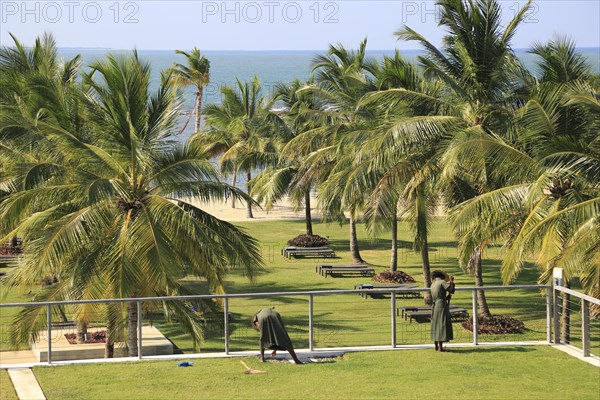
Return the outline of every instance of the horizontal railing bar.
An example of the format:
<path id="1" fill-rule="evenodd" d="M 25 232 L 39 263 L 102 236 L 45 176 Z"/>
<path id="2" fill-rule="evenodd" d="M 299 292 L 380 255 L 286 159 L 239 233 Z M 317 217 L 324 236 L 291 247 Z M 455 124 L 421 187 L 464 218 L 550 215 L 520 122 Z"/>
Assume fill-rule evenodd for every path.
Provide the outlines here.
<path id="1" fill-rule="evenodd" d="M 190 300 L 213 299 L 236 298 L 258 298 L 271 297 L 294 296 L 321 295 L 356 294 L 363 293 L 394 293 L 399 294 L 404 293 L 425 292 L 431 290 L 426 288 L 413 288 L 409 289 L 403 288 L 376 288 L 372 289 L 360 289 L 308 291 L 277 292 L 257 293 L 220 294 L 204 295 L 170 296 L 154 297 L 132 298 L 80 300 L 41 302 L 15 303 L 10 303 L 0 304 L 0 308 L 9 307 L 25 307 L 55 305 L 90 304 L 115 303 L 123 302 L 144 301 L 169 301 Z M 483 290 L 487 291 L 494 290 L 542 289 L 547 289 L 552 286 L 547 285 L 516 285 L 512 286 L 496 286 L 474 287 L 459 287 L 455 289 L 458 291 L 464 291 Z"/>
<path id="2" fill-rule="evenodd" d="M 577 297 L 588 301 L 595 304 L 600 305 L 600 299 L 598 299 L 593 297 L 576 291 L 562 286 L 561 286 L 556 285 L 555 288 L 557 290 Z"/>

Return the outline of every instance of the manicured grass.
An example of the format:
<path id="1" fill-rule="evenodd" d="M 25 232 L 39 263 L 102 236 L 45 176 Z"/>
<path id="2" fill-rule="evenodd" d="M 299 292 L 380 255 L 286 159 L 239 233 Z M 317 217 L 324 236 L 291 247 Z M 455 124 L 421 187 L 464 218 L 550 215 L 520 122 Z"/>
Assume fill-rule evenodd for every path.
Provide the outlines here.
<path id="1" fill-rule="evenodd" d="M 18 399 L 16 393 L 12 384 L 9 376 L 6 370 L 0 368 L 0 399 L 5 400 L 9 400 Z"/>
<path id="2" fill-rule="evenodd" d="M 257 221 L 237 223 L 260 242 L 266 267 L 251 281 L 235 270 L 226 277 L 225 285 L 228 293 L 282 292 L 304 290 L 351 289 L 358 283 L 369 283 L 371 278 L 358 277 L 348 278 L 324 278 L 315 272 L 315 265 L 321 263 L 347 264 L 351 262 L 348 246 L 348 225 L 314 223 L 314 233 L 329 237 L 331 246 L 339 256 L 334 259 L 286 259 L 279 253 L 289 239 L 304 232 L 304 221 Z M 338 296 L 319 296 L 314 299 L 315 331 L 315 347 L 323 347 L 390 344 L 390 299 L 364 299 L 357 295 Z M 230 351 L 255 349 L 257 345 L 257 334 L 250 326 L 250 317 L 260 308 L 274 306 L 281 312 L 296 348 L 308 348 L 308 301 L 306 297 L 283 296 L 269 299 L 231 299 L 229 303 L 230 317 Z M 480 341 L 545 340 L 545 297 L 535 290 L 486 292 L 492 313 L 510 315 L 525 322 L 526 332 L 518 335 L 480 335 Z M 218 312 L 206 324 L 204 340 L 196 347 L 189 335 L 182 331 L 177 321 L 166 321 L 158 314 L 153 315 L 151 321 L 147 313 L 144 322 L 155 324 L 175 345 L 178 353 L 224 351 L 223 314 Z M 457 286 L 473 286 L 473 278 L 459 269 L 456 257 L 456 244 L 448 224 L 441 218 L 434 221 L 430 233 L 430 248 L 432 269 L 443 269 L 456 276 Z M 362 225 L 358 224 L 358 230 L 362 257 L 380 272 L 389 268 L 390 242 L 386 233 L 376 240 L 369 240 Z M 402 221 L 399 226 L 400 240 L 399 269 L 413 276 L 419 286 L 423 285 L 420 255 L 412 251 L 412 238 L 408 223 Z M 397 345 L 429 342 L 429 324 L 408 323 L 398 318 Z M 501 247 L 489 247 L 484 256 L 484 281 L 486 285 L 500 285 Z M 535 284 L 538 277 L 534 264 L 526 264 L 516 284 Z M 8 349 L 5 337 L 13 315 L 4 308 L 0 321 L 5 329 L 0 330 L 0 349 Z M 456 292 L 451 303 L 471 310 L 470 292 Z M 471 333 L 454 324 L 455 342 L 472 342 Z M 198 294 L 209 294 L 206 282 L 191 279 L 187 282 Z M 4 301 L 27 301 L 29 295 L 12 290 Z M 422 299 L 406 299 L 398 298 L 397 306 L 422 304 Z M 600 341 L 594 336 L 594 353 L 599 354 Z M 151 304 L 144 303 L 145 310 Z"/>
<path id="3" fill-rule="evenodd" d="M 243 359 L 250 367 L 267 371 L 261 375 L 246 375 L 238 358 L 194 360 L 195 366 L 186 368 L 176 367 L 177 361 L 166 361 L 119 364 L 74 365 L 57 367 L 35 367 L 34 371 L 48 399 L 170 399 L 187 398 L 232 399 L 236 398 L 295 399 L 433 398 L 466 399 L 597 399 L 600 388 L 598 369 L 549 347 L 529 347 L 454 349 L 451 353 L 442 354 L 429 350 L 392 351 L 360 353 L 350 353 L 332 363 L 297 365 L 285 363 L 259 363 L 256 358 Z"/>
<path id="4" fill-rule="evenodd" d="M 321 263 L 351 264 L 348 246 L 348 225 L 315 223 L 314 232 L 330 238 L 330 245 L 339 257 L 335 259 L 285 259 L 279 252 L 289 239 L 304 232 L 304 221 L 261 221 L 238 223 L 260 241 L 266 264 L 265 270 L 258 274 L 254 282 L 234 272 L 226 278 L 227 293 L 242 293 L 305 290 L 353 289 L 355 284 L 370 282 L 370 278 L 359 277 L 345 278 L 324 278 L 315 272 L 315 265 Z M 390 344 L 390 299 L 363 299 L 356 295 L 316 297 L 314 302 L 315 324 L 315 346 L 320 347 Z M 297 348 L 308 347 L 308 301 L 306 297 L 285 296 L 280 298 L 258 299 L 233 299 L 228 303 L 232 318 L 230 325 L 230 347 L 232 351 L 256 348 L 257 334 L 249 327 L 250 316 L 262 307 L 275 306 L 282 314 Z M 489 302 L 493 313 L 509 315 L 524 321 L 527 329 L 524 334 L 506 336 L 480 335 L 480 341 L 545 340 L 545 297 L 535 290 L 487 292 Z M 473 286 L 473 278 L 460 270 L 456 257 L 456 245 L 449 227 L 441 218 L 433 223 L 430 239 L 432 269 L 443 269 L 456 276 L 457 286 Z M 362 224 L 358 228 L 362 257 L 375 267 L 377 273 L 389 268 L 390 241 L 385 234 L 378 240 L 368 240 Z M 399 227 L 401 246 L 399 261 L 399 269 L 413 276 L 419 286 L 424 285 L 420 256 L 412 250 L 412 239 L 408 223 L 401 222 Z M 397 344 L 405 344 L 429 342 L 429 324 L 407 323 L 398 318 Z M 486 285 L 501 285 L 500 275 L 501 251 L 499 247 L 490 247 L 484 258 L 484 281 Z M 224 351 L 222 316 L 215 316 L 216 323 L 208 324 L 203 343 L 199 345 L 202 352 Z M 194 352 L 191 338 L 180 330 L 176 323 L 167 323 L 158 319 L 159 327 L 183 352 Z M 522 284 L 536 284 L 537 272 L 533 265 L 527 263 L 517 283 Z M 470 292 L 456 292 L 451 303 L 471 310 Z M 471 342 L 472 335 L 455 324 L 456 341 Z M 422 304 L 420 299 L 398 299 L 398 306 Z M 190 281 L 190 285 L 202 293 L 209 293 L 203 282 Z"/>

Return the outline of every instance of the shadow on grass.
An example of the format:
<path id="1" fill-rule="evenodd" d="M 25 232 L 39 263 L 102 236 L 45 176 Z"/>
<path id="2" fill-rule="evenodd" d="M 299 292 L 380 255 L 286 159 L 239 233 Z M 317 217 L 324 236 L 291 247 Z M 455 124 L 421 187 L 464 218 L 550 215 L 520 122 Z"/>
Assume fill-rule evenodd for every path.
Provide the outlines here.
<path id="1" fill-rule="evenodd" d="M 503 347 L 499 348 L 493 347 L 478 347 L 476 348 L 450 348 L 449 352 L 458 354 L 483 353 L 509 353 L 507 352 L 514 353 L 514 352 L 521 353 L 526 353 L 535 351 L 535 349 L 531 347 Z"/>

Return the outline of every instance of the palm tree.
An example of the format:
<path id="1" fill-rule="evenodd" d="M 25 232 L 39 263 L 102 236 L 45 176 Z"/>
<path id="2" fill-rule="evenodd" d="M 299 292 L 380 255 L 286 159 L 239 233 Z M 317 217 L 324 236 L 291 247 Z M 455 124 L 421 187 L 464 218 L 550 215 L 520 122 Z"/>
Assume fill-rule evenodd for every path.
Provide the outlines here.
<path id="1" fill-rule="evenodd" d="M 367 108 L 358 106 L 363 95 L 375 89 L 375 77 L 378 66 L 376 62 L 366 56 L 366 39 L 360 43 L 358 50 L 348 50 L 342 45 L 330 45 L 327 54 L 315 56 L 313 63 L 313 71 L 315 75 L 315 85 L 309 90 L 325 104 L 323 112 L 327 117 L 329 125 L 316 129 L 321 131 L 310 131 L 298 136 L 288 144 L 288 148 L 294 146 L 309 147 L 320 141 L 321 149 L 305 160 L 320 168 L 318 174 L 325 190 L 319 196 L 320 206 L 326 214 L 341 216 L 344 210 L 349 212 L 350 240 L 350 250 L 354 263 L 365 263 L 360 254 L 356 228 L 357 220 L 366 200 L 364 193 L 350 191 L 345 182 L 346 176 L 343 169 L 348 166 L 351 159 L 351 149 L 343 149 L 341 145 L 344 132 L 356 131 L 364 128 L 363 123 L 368 124 L 373 115 Z M 332 176 L 323 174 L 324 170 Z"/>
<path id="2" fill-rule="evenodd" d="M 383 112 L 377 119 L 381 122 L 363 147 L 365 154 L 372 153 L 370 170 L 380 171 L 380 176 L 373 189 L 369 207 L 367 211 L 369 226 L 374 230 L 380 221 L 389 221 L 392 227 L 392 254 L 390 267 L 394 271 L 397 267 L 397 234 L 396 230 L 398 213 L 408 218 L 412 223 L 415 236 L 414 249 L 421 253 L 425 288 L 430 286 L 430 266 L 428 250 L 428 234 L 429 216 L 434 212 L 438 198 L 435 187 L 436 175 L 440 148 L 443 148 L 446 138 L 455 118 L 446 114 L 449 106 L 440 99 L 441 86 L 439 82 L 426 80 L 415 66 L 407 62 L 397 51 L 394 57 L 384 57 L 378 76 L 379 91 L 366 95 L 362 102 L 376 104 Z"/>
<path id="3" fill-rule="evenodd" d="M 53 111 L 50 97 L 46 108 L 31 113 L 18 108 L 11 108 L 12 126 L 19 125 L 29 134 L 41 137 L 51 151 L 48 156 L 39 160 L 32 156 L 36 149 L 23 144 L 13 129 L 3 128 L 2 144 L 7 143 L 33 161 L 18 170 L 13 179 L 18 185 L 0 202 L 0 235 L 11 236 L 17 232 L 24 237 L 25 263 L 8 278 L 8 285 L 34 284 L 49 273 L 60 276 L 59 285 L 36 295 L 36 300 L 60 299 L 122 298 L 192 294 L 179 280 L 185 273 L 205 278 L 214 291 L 223 291 L 223 275 L 232 268 L 240 268 L 249 278 L 262 263 L 256 241 L 233 225 L 215 218 L 185 199 L 189 197 L 207 201 L 233 196 L 250 201 L 243 193 L 219 181 L 218 174 L 203 151 L 189 142 L 179 144 L 174 138 L 179 101 L 171 84 L 171 76 L 163 74 L 157 92 L 149 92 L 150 69 L 134 52 L 130 56 L 119 58 L 111 55 L 90 65 L 90 72 L 83 76 L 86 112 L 83 133 L 61 125 L 62 117 Z M 109 307 L 109 328 L 128 325 L 128 355 L 137 355 L 136 303 L 127 303 L 127 320 L 119 307 Z M 28 308 L 16 317 L 13 340 L 24 341 L 35 336 L 44 310 Z M 197 339 L 201 333 L 201 325 L 193 312 L 182 304 L 172 302 L 167 305 Z M 45 88 L 38 85 L 31 88 L 46 93 Z M 12 157 L 2 146 L 2 157 Z M 109 342 L 119 335 L 111 331 Z"/>
<path id="4" fill-rule="evenodd" d="M 277 131 L 279 127 L 277 120 L 269 111 L 270 103 L 262 96 L 260 83 L 256 75 L 251 82 L 243 82 L 238 79 L 235 87 L 225 85 L 221 90 L 223 97 L 221 105 L 211 104 L 206 107 L 205 111 L 209 132 L 205 135 L 194 135 L 192 140 L 200 146 L 212 149 L 212 154 L 221 153 L 219 161 L 222 167 L 228 165 L 232 167 L 234 174 L 246 172 L 247 192 L 250 193 L 250 184 L 252 177 L 252 172 L 259 168 L 277 161 L 276 147 Z M 253 202 L 249 200 L 247 204 L 247 218 L 253 218 L 252 207 Z M 219 135 L 228 140 L 218 140 Z"/>
<path id="5" fill-rule="evenodd" d="M 296 211 L 305 208 L 306 235 L 313 236 L 311 208 L 311 190 L 316 184 L 314 177 L 307 170 L 307 166 L 302 163 L 303 159 L 309 155 L 309 151 L 300 151 L 296 148 L 292 151 L 280 152 L 277 164 L 265 168 L 253 179 L 251 194 L 259 202 L 264 202 L 266 209 L 271 209 L 274 204 L 286 195 L 288 195 Z M 282 144 L 285 144 L 300 134 L 316 128 L 323 121 L 319 121 L 321 105 L 316 97 L 305 89 L 314 83 L 311 77 L 307 82 L 302 82 L 297 79 L 288 84 L 280 84 L 276 85 L 274 100 L 277 105 L 282 107 L 282 110 L 276 112 L 283 121 L 287 129 L 280 129 L 279 134 L 282 139 Z"/>
<path id="6" fill-rule="evenodd" d="M 421 35 L 409 27 L 404 27 L 395 34 L 401 39 L 418 41 L 427 52 L 427 56 L 419 56 L 419 61 L 426 75 L 440 80 L 447 85 L 448 101 L 453 101 L 461 111 L 466 126 L 465 135 L 457 136 L 458 141 L 476 135 L 496 132 L 504 136 L 511 131 L 510 121 L 514 110 L 523 100 L 518 96 L 522 83 L 518 78 L 523 70 L 509 44 L 530 7 L 531 2 L 527 3 L 504 28 L 501 19 L 501 6 L 496 0 L 467 1 L 459 0 L 441 0 L 436 3 L 440 11 L 440 24 L 450 33 L 444 37 L 444 45 L 441 51 Z M 449 192 L 461 196 L 478 196 L 489 190 L 499 186 L 502 182 L 494 182 L 494 175 L 484 162 L 476 166 L 476 171 L 452 170 L 459 175 L 453 176 L 447 169 L 445 173 Z M 483 286 L 481 257 L 487 241 L 481 240 L 472 250 L 466 268 L 474 273 L 477 286 Z M 491 316 L 483 290 L 478 292 L 480 312 L 485 317 Z M 468 199 L 463 197 L 451 201 L 451 203 L 458 203 Z M 473 178 L 465 180 L 470 174 Z M 470 190 L 462 190 L 469 186 Z"/>
<path id="7" fill-rule="evenodd" d="M 202 102 L 203 90 L 210 81 L 210 61 L 200 54 L 200 50 L 194 46 L 191 52 L 176 50 L 176 54 L 180 54 L 186 57 L 187 65 L 176 63 L 171 67 L 173 84 L 177 87 L 183 87 L 194 86 L 196 90 L 195 97 L 195 105 L 194 109 L 195 117 L 195 132 L 199 132 L 201 128 Z M 188 119 L 182 131 L 187 127 Z"/>
<path id="8" fill-rule="evenodd" d="M 599 264 L 593 255 L 598 245 L 598 149 L 598 120 L 599 110 L 596 92 L 587 82 L 589 70 L 582 56 L 577 54 L 573 43 L 562 39 L 533 47 L 532 52 L 542 57 L 538 68 L 541 72 L 539 78 L 533 80 L 529 100 L 519 112 L 517 137 L 511 142 L 489 135 L 462 144 L 462 151 L 472 159 L 474 154 L 484 153 L 483 158 L 496 160 L 495 167 L 497 174 L 506 177 L 505 185 L 462 204 L 454 211 L 455 226 L 472 236 L 506 239 L 508 251 L 502 266 L 502 276 L 505 283 L 510 283 L 518 276 L 526 256 L 532 253 L 537 255 L 536 263 L 540 271 L 539 283 L 547 283 L 551 278 L 553 267 L 565 266 L 566 286 L 572 277 L 579 275 L 587 293 L 598 293 Z M 563 299 L 563 325 L 562 339 L 568 342 L 568 296 Z M 476 217 L 479 223 L 468 223 Z"/>

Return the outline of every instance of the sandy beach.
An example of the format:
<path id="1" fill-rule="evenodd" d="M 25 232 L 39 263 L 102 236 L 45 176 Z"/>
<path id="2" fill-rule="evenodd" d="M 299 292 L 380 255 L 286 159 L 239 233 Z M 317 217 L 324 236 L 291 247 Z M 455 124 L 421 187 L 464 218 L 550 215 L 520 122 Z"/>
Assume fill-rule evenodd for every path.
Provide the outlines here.
<path id="1" fill-rule="evenodd" d="M 268 211 L 257 206 L 253 206 L 253 212 L 254 218 L 247 218 L 246 215 L 247 212 L 245 203 L 237 201 L 234 209 L 231 205 L 231 199 L 224 202 L 214 202 L 210 203 L 195 201 L 191 201 L 191 203 L 214 216 L 225 221 L 232 222 L 248 221 L 298 219 L 304 219 L 304 208 L 295 213 L 287 197 L 271 208 L 273 209 Z M 313 218 L 320 218 L 320 215 L 314 207 L 317 203 L 316 196 L 314 193 L 311 199 L 311 210 Z"/>

